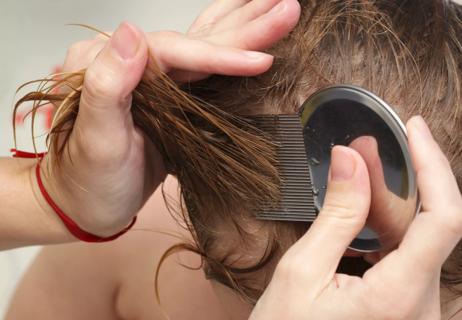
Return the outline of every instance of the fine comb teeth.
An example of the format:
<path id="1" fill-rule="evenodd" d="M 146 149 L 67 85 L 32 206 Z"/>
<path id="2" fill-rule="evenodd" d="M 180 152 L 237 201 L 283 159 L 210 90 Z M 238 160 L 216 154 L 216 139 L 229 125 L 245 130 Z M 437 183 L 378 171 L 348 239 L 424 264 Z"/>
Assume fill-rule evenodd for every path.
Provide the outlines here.
<path id="1" fill-rule="evenodd" d="M 277 145 L 278 169 L 280 175 L 281 183 L 280 187 L 281 193 L 281 199 L 277 206 L 264 208 L 257 214 L 257 218 L 268 220 L 301 221 L 312 222 L 316 218 L 317 212 L 314 201 L 314 197 L 311 180 L 310 169 L 308 163 L 305 146 L 302 127 L 299 115 L 262 115 L 251 118 L 255 121 L 255 126 L 259 129 L 269 134 Z"/>

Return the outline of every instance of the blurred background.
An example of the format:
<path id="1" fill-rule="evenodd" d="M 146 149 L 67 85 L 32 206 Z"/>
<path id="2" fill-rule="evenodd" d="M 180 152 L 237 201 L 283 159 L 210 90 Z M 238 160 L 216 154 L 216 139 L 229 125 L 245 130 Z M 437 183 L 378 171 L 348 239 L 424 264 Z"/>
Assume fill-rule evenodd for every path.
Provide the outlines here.
<path id="1" fill-rule="evenodd" d="M 113 0 L 109 1 L 99 0 L 0 0 L 0 156 L 10 156 L 9 149 L 13 147 L 12 112 L 15 92 L 19 85 L 31 80 L 38 79 L 51 73 L 55 67 L 63 62 L 68 47 L 75 42 L 94 37 L 94 32 L 78 27 L 65 25 L 71 23 L 81 23 L 90 25 L 105 31 L 114 30 L 123 20 L 130 21 L 145 31 L 164 30 L 185 31 L 197 15 L 212 0 L 171 0 L 167 1 L 151 0 Z M 39 246 L 0 252 L 0 319 L 3 319 L 11 294 L 20 276 L 39 249 Z M 18 125 L 18 149 L 32 151 L 30 122 L 22 120 L 27 110 L 27 105 L 16 118 Z M 45 108 L 39 115 L 38 133 L 45 132 L 48 121 L 49 109 Z M 38 146 L 43 150 L 44 142 L 43 137 L 38 139 Z"/>

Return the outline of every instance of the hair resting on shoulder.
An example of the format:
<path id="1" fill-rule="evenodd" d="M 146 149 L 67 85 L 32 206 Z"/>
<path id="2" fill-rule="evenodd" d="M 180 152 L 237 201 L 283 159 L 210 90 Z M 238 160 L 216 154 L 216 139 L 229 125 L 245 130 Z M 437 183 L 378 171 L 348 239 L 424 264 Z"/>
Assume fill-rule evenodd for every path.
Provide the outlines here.
<path id="1" fill-rule="evenodd" d="M 177 214 L 194 237 L 194 243 L 180 244 L 170 249 L 161 260 L 176 251 L 186 249 L 196 252 L 203 257 L 207 274 L 234 289 L 250 302 L 256 301 L 269 281 L 273 266 L 286 249 L 306 231 L 308 224 L 289 222 L 255 221 L 254 214 L 263 203 L 277 203 L 279 178 L 276 168 L 275 147 L 269 137 L 254 127 L 247 116 L 257 114 L 295 113 L 306 98 L 317 90 L 333 84 L 355 84 L 370 90 L 388 102 L 405 122 L 412 114 L 421 114 L 426 120 L 440 145 L 450 161 L 460 188 L 462 184 L 462 103 L 461 98 L 462 58 L 462 9 L 457 4 L 442 0 L 323 0 L 315 1 L 301 0 L 302 13 L 299 23 L 290 35 L 268 51 L 276 57 L 273 67 L 268 72 L 256 77 L 213 76 L 200 82 L 178 86 L 155 67 L 149 68 L 133 94 L 132 112 L 135 123 L 155 145 L 161 153 L 169 173 L 178 178 L 183 201 Z M 58 165 L 78 111 L 81 85 L 85 70 L 77 73 L 64 75 L 56 82 L 47 78 L 40 90 L 28 94 L 17 103 L 16 108 L 23 102 L 34 101 L 33 116 L 43 101 L 60 101 L 48 140 L 49 149 Z M 442 284 L 453 289 L 462 282 L 462 249 L 460 243 L 445 265 L 441 278 Z M 72 87 L 70 94 L 51 94 L 51 89 L 63 86 Z M 62 135 L 67 138 L 58 142 L 57 135 Z"/>

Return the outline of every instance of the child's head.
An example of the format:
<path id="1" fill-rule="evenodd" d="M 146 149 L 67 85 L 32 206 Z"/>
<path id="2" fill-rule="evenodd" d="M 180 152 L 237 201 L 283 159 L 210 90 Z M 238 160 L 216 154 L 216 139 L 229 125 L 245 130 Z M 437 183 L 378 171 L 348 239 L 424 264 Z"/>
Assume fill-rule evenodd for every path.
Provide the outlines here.
<path id="1" fill-rule="evenodd" d="M 426 119 L 436 138 L 450 160 L 460 186 L 462 186 L 462 141 L 460 136 L 462 128 L 461 73 L 462 61 L 462 9 L 456 4 L 441 0 L 429 1 L 414 0 L 410 1 L 307 1 L 301 1 L 302 13 L 298 25 L 290 35 L 270 50 L 276 57 L 273 67 L 263 75 L 250 78 L 214 76 L 204 81 L 188 86 L 188 90 L 195 96 L 232 113 L 243 115 L 278 113 L 296 113 L 304 100 L 315 91 L 332 84 L 355 84 L 372 91 L 390 104 L 404 121 L 414 114 L 420 114 Z M 255 212 L 246 211 L 237 206 L 224 215 L 205 209 L 200 211 L 192 210 L 189 214 L 197 241 L 198 251 L 205 256 L 206 274 L 236 289 L 253 300 L 257 298 L 269 280 L 275 264 L 281 255 L 307 228 L 306 224 L 297 223 L 257 221 L 254 217 Z M 194 203 L 188 203 L 189 194 L 200 191 L 185 189 L 187 207 L 194 208 Z M 460 274 L 456 278 L 460 283 L 462 279 Z"/>

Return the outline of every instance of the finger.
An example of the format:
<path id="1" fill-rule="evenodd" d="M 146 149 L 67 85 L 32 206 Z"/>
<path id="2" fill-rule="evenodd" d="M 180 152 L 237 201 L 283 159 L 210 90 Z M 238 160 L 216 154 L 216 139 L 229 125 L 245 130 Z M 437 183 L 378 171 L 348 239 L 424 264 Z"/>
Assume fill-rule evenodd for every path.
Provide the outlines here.
<path id="1" fill-rule="evenodd" d="M 321 212 L 308 231 L 290 250 L 292 256 L 296 255 L 304 258 L 297 258 L 305 261 L 299 264 L 309 266 L 314 278 L 320 278 L 330 281 L 334 275 L 340 259 L 352 241 L 363 227 L 369 210 L 370 200 L 370 193 L 369 178 L 366 166 L 360 155 L 352 149 L 341 146 L 335 146 L 332 151 L 332 158 L 327 192 Z"/>
<path id="2" fill-rule="evenodd" d="M 129 111 L 131 93 L 139 82 L 145 69 L 147 58 L 147 45 L 143 34 L 134 27 L 127 23 L 122 23 L 97 57 L 86 70 L 76 125 L 83 131 L 97 132 L 99 136 L 106 134 L 110 136 L 124 131 L 127 125 L 132 123 L 126 119 L 131 119 Z"/>
<path id="3" fill-rule="evenodd" d="M 300 4 L 294 0 L 283 0 L 269 12 L 246 24 L 239 28 L 234 28 L 224 32 L 216 33 L 207 37 L 207 41 L 217 44 L 236 47 L 249 50 L 261 50 L 270 47 L 275 43 L 287 35 L 296 25 L 300 16 Z"/>
<path id="4" fill-rule="evenodd" d="M 234 10 L 224 17 L 216 22 L 213 27 L 213 32 L 215 33 L 223 31 L 232 28 L 237 28 L 257 18 L 273 9 L 277 12 L 279 10 L 283 9 L 284 4 L 285 0 L 254 0 L 235 10 Z"/>
<path id="5" fill-rule="evenodd" d="M 388 188 L 385 181 L 384 171 L 376 139 L 370 136 L 362 136 L 355 139 L 349 146 L 357 151 L 365 161 L 369 173 L 371 188 L 371 202 L 370 213 L 366 224 L 373 229 L 379 236 L 382 248 L 382 250 L 394 248 L 402 239 L 410 223 L 413 219 L 415 215 L 415 211 L 414 204 L 410 203 L 392 193 Z"/>
<path id="6" fill-rule="evenodd" d="M 461 238 L 462 234 L 462 197 L 449 163 L 421 117 L 414 117 L 408 123 L 408 129 L 410 149 L 417 174 L 417 181 L 423 210 L 412 223 L 397 252 L 403 260 L 403 272 L 416 278 L 431 277 L 442 265 Z"/>
<path id="7" fill-rule="evenodd" d="M 107 31 L 102 31 L 104 32 L 99 32 L 99 33 L 95 35 L 94 39 L 100 41 L 104 41 L 104 42 L 108 41 L 113 34 L 113 32 Z"/>
<path id="8" fill-rule="evenodd" d="M 67 94 L 76 89 L 81 85 L 81 77 L 66 77 L 68 74 L 78 72 L 87 68 L 103 48 L 104 44 L 101 40 L 93 40 L 81 41 L 73 44 L 68 50 L 66 56 L 62 69 L 63 75 L 59 76 L 58 79 L 67 78 L 65 83 L 59 87 L 56 93 Z M 56 101 L 52 103 L 57 107 L 59 107 L 60 101 Z"/>
<path id="9" fill-rule="evenodd" d="M 162 71 L 168 72 L 173 68 L 203 74 L 218 74 L 236 76 L 251 76 L 259 74 L 268 70 L 271 65 L 273 60 L 273 56 L 263 53 L 243 50 L 231 47 L 217 46 L 204 41 L 189 38 L 178 33 L 170 32 L 159 32 L 148 35 L 151 52 Z M 192 81 L 198 79 L 187 79 Z"/>
<path id="10" fill-rule="evenodd" d="M 246 4 L 250 0 L 216 0 L 211 4 L 198 16 L 190 27 L 187 33 L 195 33 L 205 26 L 210 25 L 219 20 L 231 12 L 242 6 Z"/>
<path id="11" fill-rule="evenodd" d="M 409 138 L 409 142 L 414 166 L 417 173 L 417 181 L 422 204 L 425 211 L 438 212 L 444 212 L 442 209 L 454 204 L 460 204 L 461 198 L 457 183 L 449 162 L 432 135 L 424 121 L 421 117 L 414 117 L 408 122 Z M 435 183 L 437 182 L 446 188 L 436 188 Z"/>
<path id="12" fill-rule="evenodd" d="M 100 51 L 104 48 L 106 41 L 102 42 L 104 41 L 93 39 L 95 40 L 83 41 L 79 42 L 72 45 L 68 50 L 65 61 L 63 65 L 63 72 L 74 72 L 82 70 L 87 68 L 90 64 L 96 57 Z"/>

